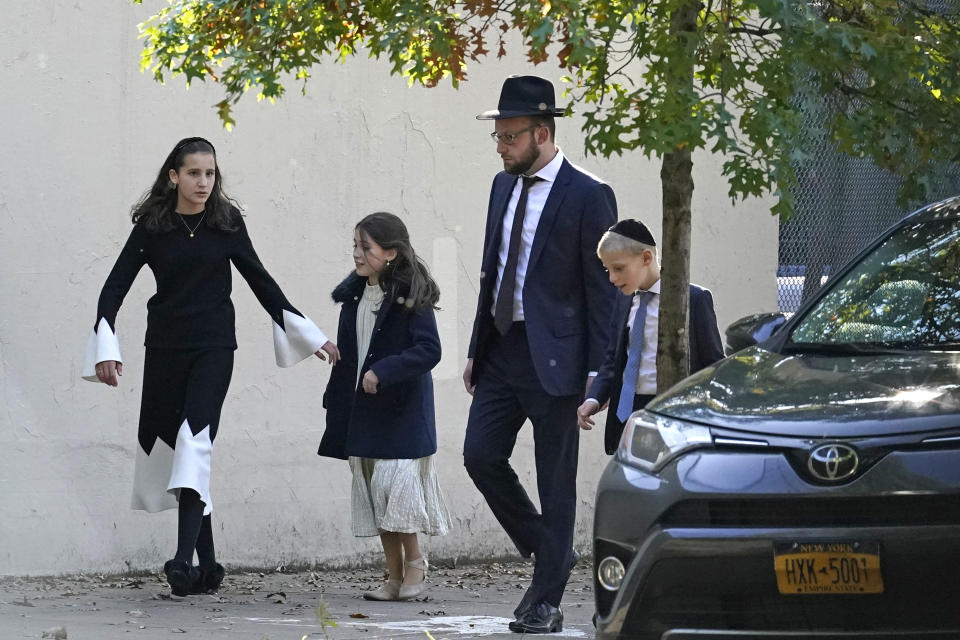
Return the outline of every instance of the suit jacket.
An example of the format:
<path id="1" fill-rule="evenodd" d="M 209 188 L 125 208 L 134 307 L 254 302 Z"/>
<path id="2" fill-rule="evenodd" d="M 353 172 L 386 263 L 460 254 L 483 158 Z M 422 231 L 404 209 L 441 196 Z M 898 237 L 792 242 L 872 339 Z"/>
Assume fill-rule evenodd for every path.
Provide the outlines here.
<path id="1" fill-rule="evenodd" d="M 624 424 L 616 417 L 616 408 L 620 398 L 629 342 L 628 320 L 633 300 L 633 296 L 619 295 L 612 321 L 611 336 L 604 363 L 594 381 L 589 394 L 602 405 L 609 400 L 610 404 L 607 412 L 605 432 L 605 449 L 608 454 L 614 453 L 618 445 Z M 690 374 L 703 369 L 724 357 L 722 343 L 718 328 L 711 292 L 691 283 L 689 299 L 689 344 Z"/>
<path id="2" fill-rule="evenodd" d="M 544 206 L 532 244 L 522 295 L 527 336 L 534 365 L 541 385 L 547 393 L 557 396 L 582 394 L 588 370 L 598 370 L 603 361 L 609 330 L 609 320 L 618 291 L 610 284 L 596 250 L 600 237 L 617 219 L 615 195 L 608 185 L 564 159 Z M 468 355 L 473 359 L 473 383 L 477 382 L 482 373 L 495 328 L 491 311 L 498 270 L 498 253 L 502 237 L 503 218 L 518 177 L 501 171 L 494 179 L 489 200 L 482 259 L 478 303 Z"/>
<path id="3" fill-rule="evenodd" d="M 376 395 L 364 392 L 356 377 L 358 361 L 356 323 L 359 301 L 367 279 L 351 273 L 333 292 L 334 301 L 342 303 L 337 339 L 342 359 L 333 367 L 322 401 L 326 412 L 326 428 L 318 451 L 320 455 L 344 459 L 350 456 L 390 459 L 421 458 L 437 451 L 433 386 L 430 370 L 440 361 L 441 349 L 434 313 L 429 309 L 415 313 L 386 295 L 378 312 L 368 353 L 362 355 L 364 362 L 360 376 L 372 369 L 380 381 Z"/>

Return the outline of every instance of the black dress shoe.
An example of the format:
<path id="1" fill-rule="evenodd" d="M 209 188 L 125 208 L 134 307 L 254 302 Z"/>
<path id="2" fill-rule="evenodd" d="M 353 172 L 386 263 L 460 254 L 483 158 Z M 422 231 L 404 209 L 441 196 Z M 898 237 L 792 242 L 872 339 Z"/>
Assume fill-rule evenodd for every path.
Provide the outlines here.
<path id="1" fill-rule="evenodd" d="M 532 592 L 529 588 L 525 593 L 521 601 L 515 609 L 514 612 L 515 617 L 520 618 L 534 603 Z M 582 557 L 581 553 L 575 549 L 572 549 L 570 563 L 568 569 L 568 573 L 572 573 L 572 572 Z"/>
<path id="2" fill-rule="evenodd" d="M 541 602 L 529 609 L 516 620 L 510 622 L 508 626 L 510 630 L 517 633 L 544 634 L 562 631 L 563 627 L 563 617 L 562 610 L 545 602 Z"/>
<path id="3" fill-rule="evenodd" d="M 216 592 L 222 583 L 225 575 L 225 568 L 217 562 L 213 568 L 205 568 L 201 567 L 197 568 L 197 575 L 190 589 L 190 594 L 206 594 Z"/>
<path id="4" fill-rule="evenodd" d="M 184 597 L 190 594 L 192 587 L 199 576 L 199 570 L 185 562 L 173 559 L 166 562 L 164 566 L 164 571 L 168 584 L 170 585 L 172 594 L 179 597 Z"/>

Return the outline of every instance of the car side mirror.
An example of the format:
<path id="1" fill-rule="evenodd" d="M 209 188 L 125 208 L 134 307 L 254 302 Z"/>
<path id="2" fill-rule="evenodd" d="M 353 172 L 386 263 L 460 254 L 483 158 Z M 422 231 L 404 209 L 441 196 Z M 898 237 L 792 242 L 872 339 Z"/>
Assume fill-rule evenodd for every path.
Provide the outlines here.
<path id="1" fill-rule="evenodd" d="M 729 325 L 726 330 L 726 356 L 767 339 L 781 326 L 786 322 L 785 314 L 778 312 L 769 312 L 750 315 L 740 319 Z"/>

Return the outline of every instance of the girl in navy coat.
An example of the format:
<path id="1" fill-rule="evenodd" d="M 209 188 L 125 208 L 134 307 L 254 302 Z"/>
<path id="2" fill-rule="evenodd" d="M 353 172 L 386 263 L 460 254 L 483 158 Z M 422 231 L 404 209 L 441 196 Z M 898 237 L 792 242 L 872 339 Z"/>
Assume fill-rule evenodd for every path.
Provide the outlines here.
<path id="1" fill-rule="evenodd" d="M 368 600 L 405 600 L 418 596 L 426 587 L 427 558 L 420 551 L 417 534 L 445 535 L 449 527 L 449 517 L 442 498 L 434 462 L 437 446 L 431 369 L 440 361 L 441 351 L 434 312 L 440 293 L 425 264 L 415 254 L 404 224 L 396 215 L 381 212 L 368 215 L 355 226 L 353 255 L 356 268 L 332 293 L 334 301 L 342 304 L 338 332 L 341 359 L 334 367 L 322 402 L 326 412 L 326 427 L 318 454 L 348 460 L 353 477 L 351 530 L 356 537 L 380 536 L 390 577 L 379 589 L 363 594 Z"/>

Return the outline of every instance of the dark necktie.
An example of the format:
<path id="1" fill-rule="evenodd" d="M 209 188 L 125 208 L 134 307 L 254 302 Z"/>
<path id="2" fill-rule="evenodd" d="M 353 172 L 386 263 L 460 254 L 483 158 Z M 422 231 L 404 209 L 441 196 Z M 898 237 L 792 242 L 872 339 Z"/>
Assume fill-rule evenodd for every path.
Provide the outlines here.
<path id="1" fill-rule="evenodd" d="M 641 361 L 647 304 L 655 294 L 649 291 L 638 291 L 639 303 L 631 330 L 627 355 L 627 361 L 623 373 L 623 382 L 616 412 L 617 419 L 625 423 L 633 411 L 633 404 Z"/>
<path id="2" fill-rule="evenodd" d="M 510 235 L 507 258 L 504 268 L 494 314 L 494 324 L 501 335 L 506 335 L 512 325 L 514 297 L 519 257 L 528 191 L 532 184 L 543 179 L 535 176 L 530 177 L 522 176 L 523 183 L 516 207 Z"/>

